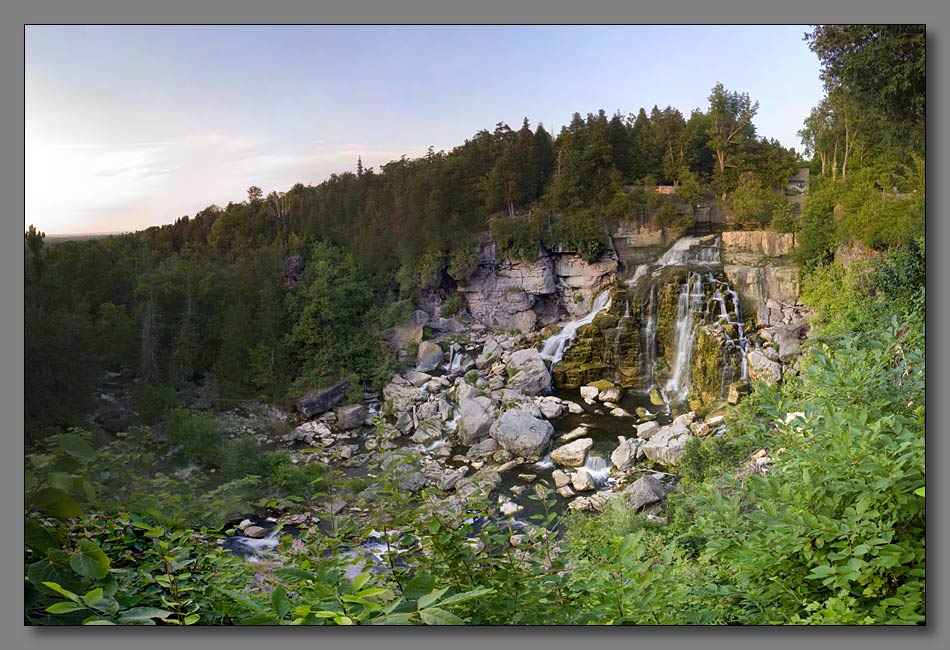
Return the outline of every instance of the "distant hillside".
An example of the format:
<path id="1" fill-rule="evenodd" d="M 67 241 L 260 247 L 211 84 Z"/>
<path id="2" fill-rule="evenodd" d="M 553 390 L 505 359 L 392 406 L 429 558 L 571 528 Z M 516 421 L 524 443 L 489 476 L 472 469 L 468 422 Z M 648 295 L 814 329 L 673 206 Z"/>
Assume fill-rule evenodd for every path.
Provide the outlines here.
<path id="1" fill-rule="evenodd" d="M 116 231 L 112 232 L 92 233 L 70 234 L 48 234 L 45 238 L 45 244 L 52 245 L 67 241 L 80 241 L 100 239 L 106 237 L 114 235 L 126 234 L 126 231 Z"/>

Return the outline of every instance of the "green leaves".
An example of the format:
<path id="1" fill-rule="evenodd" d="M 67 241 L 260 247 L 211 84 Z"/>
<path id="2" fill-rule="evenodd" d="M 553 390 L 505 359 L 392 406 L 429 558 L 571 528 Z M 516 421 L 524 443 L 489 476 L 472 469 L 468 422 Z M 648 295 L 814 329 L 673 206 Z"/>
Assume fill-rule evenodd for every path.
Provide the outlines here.
<path id="1" fill-rule="evenodd" d="M 79 545 L 79 551 L 73 554 L 70 558 L 69 564 L 72 569 L 82 576 L 88 578 L 103 578 L 109 571 L 110 563 L 109 559 L 97 544 L 89 540 L 80 540 Z"/>
<path id="2" fill-rule="evenodd" d="M 287 615 L 291 608 L 291 604 L 286 591 L 283 587 L 276 587 L 271 594 L 271 603 L 274 610 L 278 617 L 282 618 Z"/>

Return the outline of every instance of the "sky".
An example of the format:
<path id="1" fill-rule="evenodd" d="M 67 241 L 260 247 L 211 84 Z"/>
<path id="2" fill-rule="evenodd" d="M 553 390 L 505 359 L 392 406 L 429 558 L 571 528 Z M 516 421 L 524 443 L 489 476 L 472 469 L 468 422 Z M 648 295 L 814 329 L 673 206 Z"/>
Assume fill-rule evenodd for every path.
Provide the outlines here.
<path id="1" fill-rule="evenodd" d="M 429 147 L 446 151 L 501 121 L 517 130 L 524 117 L 556 134 L 575 112 L 635 113 L 641 108 L 673 106 L 687 117 L 694 108 L 707 109 L 710 89 L 719 82 L 760 102 L 755 122 L 759 135 L 778 139 L 786 147 L 802 148 L 796 131 L 822 95 L 818 60 L 802 39 L 807 26 L 26 26 L 25 129 L 26 222 L 50 234 L 130 231 L 170 222 L 211 205 L 245 200 L 249 185 L 283 192 L 298 182 L 315 185 L 334 173 L 355 170 L 358 155 L 368 169 L 402 157 L 423 156 Z"/>

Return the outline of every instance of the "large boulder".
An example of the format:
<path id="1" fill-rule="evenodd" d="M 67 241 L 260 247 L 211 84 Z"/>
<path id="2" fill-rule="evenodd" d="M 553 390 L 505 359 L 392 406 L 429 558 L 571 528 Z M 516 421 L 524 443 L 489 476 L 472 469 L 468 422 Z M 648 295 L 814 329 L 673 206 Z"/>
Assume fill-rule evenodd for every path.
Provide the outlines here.
<path id="1" fill-rule="evenodd" d="M 591 476 L 587 471 L 581 469 L 572 474 L 572 488 L 578 492 L 596 490 L 596 484 Z"/>
<path id="2" fill-rule="evenodd" d="M 625 472 L 633 469 L 642 442 L 635 437 L 630 439 L 626 439 L 611 453 L 611 463 L 619 470 Z"/>
<path id="3" fill-rule="evenodd" d="M 458 434 L 460 442 L 466 446 L 470 446 L 488 434 L 495 417 L 495 410 L 491 399 L 484 396 L 464 397 L 459 400 L 459 415 Z"/>
<path id="4" fill-rule="evenodd" d="M 429 372 L 438 368 L 443 360 L 443 353 L 441 347 L 437 344 L 430 341 L 423 341 L 419 346 L 417 356 L 417 370 L 421 372 Z"/>
<path id="5" fill-rule="evenodd" d="M 639 479 L 624 489 L 622 493 L 627 499 L 634 509 L 640 509 L 646 506 L 661 500 L 666 496 L 667 490 L 659 480 L 652 476 L 647 476 Z"/>
<path id="6" fill-rule="evenodd" d="M 358 403 L 338 408 L 336 412 L 337 422 L 340 427 L 345 430 L 350 430 L 359 427 L 364 421 L 366 416 L 364 406 Z"/>
<path id="7" fill-rule="evenodd" d="M 495 422 L 490 431 L 491 437 L 495 439 L 501 447 L 517 457 L 521 457 L 531 460 L 539 460 L 547 450 L 553 435 L 553 426 L 545 420 L 533 416 L 529 413 L 520 409 L 509 409 Z"/>
<path id="8" fill-rule="evenodd" d="M 564 445 L 553 450 L 551 454 L 551 460 L 557 465 L 564 467 L 578 467 L 583 465 L 586 457 L 587 453 L 593 445 L 593 438 L 581 438 Z"/>
<path id="9" fill-rule="evenodd" d="M 509 377 L 507 384 L 508 387 L 522 392 L 527 395 L 538 395 L 548 391 L 552 382 L 551 376 L 537 349 L 528 348 L 514 352 L 508 361 L 507 370 Z"/>
<path id="10" fill-rule="evenodd" d="M 788 324 L 780 324 L 772 327 L 772 339 L 778 345 L 779 351 L 779 359 L 783 362 L 789 362 L 798 356 L 800 352 L 801 339 L 805 337 L 809 328 L 808 324 L 803 320 L 798 320 Z"/>
<path id="11" fill-rule="evenodd" d="M 664 427 L 643 444 L 640 448 L 645 456 L 652 461 L 668 466 L 673 466 L 679 463 L 685 451 L 686 444 L 693 436 L 686 424 L 679 424 Z"/>
<path id="12" fill-rule="evenodd" d="M 636 429 L 638 438 L 645 440 L 649 439 L 660 431 L 661 427 L 656 421 L 649 421 L 641 424 L 637 425 Z"/>
<path id="13" fill-rule="evenodd" d="M 332 386 L 312 391 L 297 399 L 295 403 L 297 411 L 307 418 L 311 418 L 315 415 L 328 411 L 345 395 L 348 390 L 350 385 L 348 380 L 343 380 Z"/>
<path id="14" fill-rule="evenodd" d="M 771 360 L 760 350 L 753 350 L 747 353 L 746 358 L 748 363 L 749 375 L 751 379 L 762 381 L 770 385 L 780 381 L 782 377 L 782 372 L 781 365 L 776 361 Z"/>

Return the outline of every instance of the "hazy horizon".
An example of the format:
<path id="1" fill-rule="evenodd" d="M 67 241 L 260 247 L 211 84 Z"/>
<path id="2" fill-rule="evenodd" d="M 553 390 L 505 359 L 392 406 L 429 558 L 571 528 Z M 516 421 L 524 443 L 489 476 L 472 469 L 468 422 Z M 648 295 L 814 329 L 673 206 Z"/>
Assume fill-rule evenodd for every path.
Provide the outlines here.
<path id="1" fill-rule="evenodd" d="M 673 105 L 687 117 L 692 109 L 706 109 L 709 90 L 718 81 L 759 101 L 758 133 L 800 150 L 797 133 L 805 116 L 822 95 L 818 61 L 802 40 L 804 26 L 30 26 L 26 29 L 26 224 L 55 235 L 114 234 L 165 224 L 209 206 L 244 200 L 249 185 L 284 192 L 296 183 L 317 184 L 335 173 L 355 171 L 357 156 L 368 169 L 399 158 L 423 156 L 429 147 L 446 151 L 502 121 L 517 129 L 526 115 L 534 129 L 541 122 L 554 136 L 575 112 L 635 113 L 641 107 Z"/>

